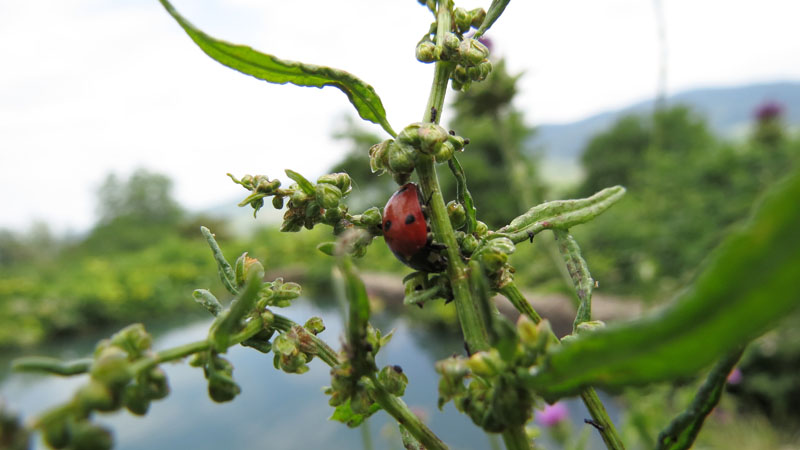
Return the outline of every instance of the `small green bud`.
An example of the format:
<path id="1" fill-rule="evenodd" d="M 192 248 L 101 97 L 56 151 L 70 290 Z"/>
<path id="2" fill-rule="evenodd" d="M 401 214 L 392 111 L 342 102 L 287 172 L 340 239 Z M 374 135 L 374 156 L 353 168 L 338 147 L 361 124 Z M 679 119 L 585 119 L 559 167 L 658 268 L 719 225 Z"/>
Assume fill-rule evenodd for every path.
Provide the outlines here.
<path id="1" fill-rule="evenodd" d="M 326 209 L 332 209 L 337 207 L 342 197 L 342 191 L 337 187 L 331 184 L 324 183 L 320 183 L 315 186 L 317 204 Z"/>
<path id="2" fill-rule="evenodd" d="M 362 388 L 356 390 L 354 394 L 351 398 L 351 403 L 350 405 L 353 412 L 357 414 L 368 414 L 370 408 L 374 402 L 370 397 L 366 390 Z"/>
<path id="3" fill-rule="evenodd" d="M 254 179 L 252 175 L 248 174 L 244 175 L 239 183 L 244 187 L 248 189 L 252 190 L 254 185 L 254 183 L 253 185 Z"/>
<path id="4" fill-rule="evenodd" d="M 126 386 L 123 392 L 123 402 L 127 408 L 132 414 L 142 416 L 146 414 L 149 409 L 151 401 L 146 394 L 146 392 L 139 384 L 133 384 Z"/>
<path id="5" fill-rule="evenodd" d="M 376 226 L 382 222 L 382 216 L 379 208 L 375 207 L 371 207 L 362 213 L 361 218 L 361 223 L 367 226 Z"/>
<path id="6" fill-rule="evenodd" d="M 591 321 L 583 322 L 578 324 L 576 328 L 577 333 L 581 334 L 598 330 L 603 328 L 606 326 L 604 322 L 599 320 L 593 320 Z"/>
<path id="7" fill-rule="evenodd" d="M 499 353 L 496 349 L 493 348 L 488 351 L 475 352 L 466 362 L 467 367 L 474 373 L 477 375 L 485 377 L 490 377 L 498 374 L 503 369 L 504 365 Z"/>
<path id="8" fill-rule="evenodd" d="M 149 371 L 145 380 L 146 384 L 147 392 L 148 397 L 152 399 L 160 399 L 164 398 L 169 394 L 170 390 L 166 374 L 161 368 L 156 367 Z"/>
<path id="9" fill-rule="evenodd" d="M 447 205 L 447 210 L 450 221 L 454 229 L 459 229 L 465 225 L 466 221 L 466 215 L 464 207 L 462 204 L 454 201 L 450 201 Z"/>
<path id="10" fill-rule="evenodd" d="M 451 142 L 448 141 L 441 144 L 437 149 L 434 154 L 435 161 L 439 163 L 445 162 L 451 159 L 455 151 L 455 149 Z"/>
<path id="11" fill-rule="evenodd" d="M 492 63 L 489 61 L 485 61 L 478 64 L 479 73 L 477 77 L 472 79 L 475 81 L 482 81 L 488 77 L 492 70 Z"/>
<path id="12" fill-rule="evenodd" d="M 106 385 L 94 379 L 90 379 L 89 383 L 78 389 L 75 395 L 75 399 L 85 411 L 97 410 L 102 411 L 113 411 L 120 407 L 113 394 Z"/>
<path id="13" fill-rule="evenodd" d="M 284 205 L 284 197 L 282 196 L 277 196 L 277 195 L 272 198 L 272 204 L 275 209 L 282 209 Z"/>
<path id="14" fill-rule="evenodd" d="M 451 32 L 447 32 L 444 37 L 443 43 L 446 51 L 451 52 L 456 52 L 458 49 L 461 41 L 457 35 Z"/>
<path id="15" fill-rule="evenodd" d="M 415 55 L 418 61 L 425 63 L 430 63 L 436 61 L 436 47 L 434 43 L 428 40 L 422 40 L 417 46 L 415 50 Z"/>
<path id="16" fill-rule="evenodd" d="M 244 252 L 236 261 L 234 265 L 235 267 L 235 276 L 237 285 L 241 287 L 245 285 L 250 276 L 254 276 L 260 279 L 264 277 L 264 269 L 259 260 L 249 257 L 247 252 Z"/>
<path id="17" fill-rule="evenodd" d="M 460 58 L 467 67 L 476 66 L 487 58 L 489 54 L 489 50 L 486 46 L 476 39 L 466 38 L 459 44 L 458 53 Z"/>
<path id="18" fill-rule="evenodd" d="M 477 226 L 475 232 L 478 236 L 479 237 L 484 237 L 488 232 L 488 227 L 485 223 L 481 221 L 477 221 Z"/>
<path id="19" fill-rule="evenodd" d="M 538 339 L 538 330 L 535 323 L 525 315 L 521 314 L 516 324 L 517 332 L 523 345 L 535 345 Z"/>
<path id="20" fill-rule="evenodd" d="M 370 161 L 370 168 L 373 173 L 382 172 L 388 169 L 388 150 L 390 146 L 394 144 L 394 140 L 388 139 L 371 147 L 369 151 Z"/>
<path id="21" fill-rule="evenodd" d="M 414 170 L 415 164 L 413 151 L 409 147 L 401 145 L 393 145 L 389 147 L 388 160 L 388 166 L 393 174 L 409 174 Z"/>
<path id="22" fill-rule="evenodd" d="M 397 138 L 397 144 L 401 146 L 407 146 L 413 148 L 420 148 L 421 142 L 419 132 L 419 128 L 424 124 L 420 122 L 416 122 L 406 126 L 398 135 Z"/>
<path id="23" fill-rule="evenodd" d="M 322 319 L 316 316 L 311 318 L 304 324 L 304 328 L 313 334 L 316 335 L 320 333 L 326 329 Z"/>
<path id="24" fill-rule="evenodd" d="M 72 425 L 72 433 L 71 448 L 77 450 L 110 450 L 113 445 L 113 438 L 110 431 L 102 427 L 86 422 L 80 422 Z"/>
<path id="25" fill-rule="evenodd" d="M 350 176 L 346 173 L 342 172 L 336 173 L 323 175 L 318 178 L 317 183 L 330 184 L 335 186 L 339 188 L 343 195 L 349 192 L 351 185 L 351 180 Z"/>
<path id="26" fill-rule="evenodd" d="M 461 248 L 463 252 L 467 255 L 471 255 L 477 248 L 479 244 L 479 240 L 472 235 L 466 235 L 461 243 Z"/>
<path id="27" fill-rule="evenodd" d="M 282 278 L 277 278 L 272 284 L 270 288 L 274 293 L 273 298 L 275 300 L 293 300 L 300 296 L 302 292 L 302 287 L 298 284 L 294 282 L 286 282 L 284 283 Z"/>
<path id="28" fill-rule="evenodd" d="M 113 389 L 116 387 L 125 385 L 132 379 L 132 375 L 129 370 L 129 363 L 127 355 L 122 349 L 114 346 L 109 346 L 101 351 L 92 364 L 90 370 L 90 376 L 101 383 Z"/>
<path id="29" fill-rule="evenodd" d="M 263 194 L 270 195 L 274 193 L 280 186 L 280 180 L 274 180 L 270 181 L 265 176 L 264 179 L 260 181 L 256 187 L 256 191 Z"/>
<path id="30" fill-rule="evenodd" d="M 453 13 L 453 19 L 460 33 L 465 33 L 470 29 L 472 18 L 467 10 L 460 7 L 456 7 Z"/>
<path id="31" fill-rule="evenodd" d="M 486 15 L 486 11 L 482 8 L 477 8 L 470 11 L 469 14 L 471 18 L 471 26 L 476 29 L 480 27 L 485 19 Z"/>
<path id="32" fill-rule="evenodd" d="M 405 389 L 408 383 L 408 379 L 400 366 L 394 365 L 396 366 L 386 366 L 379 372 L 378 379 L 381 385 L 391 394 L 399 397 L 404 395 Z"/>
<path id="33" fill-rule="evenodd" d="M 146 331 L 142 324 L 133 324 L 126 327 L 113 335 L 110 340 L 111 345 L 116 346 L 122 349 L 128 354 L 130 358 L 137 358 L 144 352 L 150 349 L 152 344 L 152 337 Z"/>
<path id="34" fill-rule="evenodd" d="M 347 211 L 347 207 L 341 203 L 338 207 L 327 209 L 325 210 L 324 219 L 326 224 L 334 224 L 341 220 L 345 215 Z"/>
<path id="35" fill-rule="evenodd" d="M 451 76 L 453 80 L 463 84 L 463 83 L 467 83 L 470 79 L 464 66 L 459 63 L 454 69 Z"/>
<path id="36" fill-rule="evenodd" d="M 429 154 L 434 154 L 441 145 L 448 140 L 450 136 L 444 128 L 434 123 L 422 123 L 417 129 L 420 145 L 419 149 L 424 153 Z"/>
<path id="37" fill-rule="evenodd" d="M 214 402 L 221 403 L 233 400 L 241 392 L 241 388 L 229 376 L 217 373 L 214 373 L 209 376 L 209 381 L 208 390 L 209 396 Z"/>
<path id="38" fill-rule="evenodd" d="M 292 194 L 290 199 L 291 207 L 297 208 L 305 205 L 311 198 L 308 194 L 307 194 L 295 184 L 293 184 L 292 187 L 294 190 Z"/>

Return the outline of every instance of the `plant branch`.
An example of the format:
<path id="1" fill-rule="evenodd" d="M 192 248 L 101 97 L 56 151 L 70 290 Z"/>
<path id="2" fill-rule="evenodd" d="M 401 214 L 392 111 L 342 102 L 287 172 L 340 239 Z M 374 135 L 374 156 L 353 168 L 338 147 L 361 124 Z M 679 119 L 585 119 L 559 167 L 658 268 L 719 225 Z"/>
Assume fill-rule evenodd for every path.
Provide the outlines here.
<path id="1" fill-rule="evenodd" d="M 720 399 L 729 374 L 741 357 L 745 347 L 742 347 L 730 353 L 724 357 L 714 366 L 687 409 L 676 417 L 658 436 L 657 450 L 683 450 L 691 447 L 706 418 L 718 403 Z"/>
<path id="2" fill-rule="evenodd" d="M 389 393 L 380 383 L 373 373 L 369 378 L 363 378 L 366 382 L 369 393 L 377 403 L 401 425 L 405 427 L 413 436 L 429 450 L 443 450 L 448 448 L 408 407 L 403 400 Z"/>

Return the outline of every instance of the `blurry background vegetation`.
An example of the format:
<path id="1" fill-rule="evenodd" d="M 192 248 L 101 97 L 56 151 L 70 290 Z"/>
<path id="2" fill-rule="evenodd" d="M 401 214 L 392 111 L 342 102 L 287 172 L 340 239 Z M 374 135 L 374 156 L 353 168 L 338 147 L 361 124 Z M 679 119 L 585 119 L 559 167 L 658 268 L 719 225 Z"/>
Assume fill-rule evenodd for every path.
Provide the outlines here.
<path id="1" fill-rule="evenodd" d="M 579 158 L 581 176 L 567 179 L 547 172 L 548 162 L 534 142 L 535 133 L 514 104 L 518 74 L 509 74 L 500 60 L 488 81 L 456 96 L 447 125 L 472 141 L 459 158 L 467 174 L 480 219 L 494 229 L 506 223 L 526 208 L 544 200 L 587 196 L 607 186 L 622 184 L 629 190 L 625 198 L 599 219 L 573 230 L 594 277 L 600 282 L 600 293 L 651 304 L 666 300 L 688 282 L 730 228 L 743 221 L 764 190 L 796 166 L 800 157 L 800 138 L 786 121 L 788 105 L 766 102 L 752 112 L 749 130 L 735 138 L 719 135 L 699 112 L 682 104 L 623 116 L 591 138 Z M 97 190 L 98 222 L 89 232 L 78 236 L 54 236 L 45 224 L 36 224 L 24 233 L 0 230 L 0 349 L 7 351 L 111 325 L 150 320 L 156 317 L 202 314 L 190 297 L 193 289 L 204 286 L 221 293 L 214 263 L 198 229 L 201 224 L 213 230 L 230 259 L 247 250 L 269 269 L 295 269 L 305 273 L 304 287 L 325 289 L 330 278 L 330 260 L 315 249 L 318 243 L 329 239 L 329 229 L 319 229 L 281 236 L 274 223 L 239 231 L 230 218 L 186 212 L 172 199 L 170 179 L 141 169 L 125 180 L 111 174 Z M 747 420 L 764 429 L 770 423 L 785 431 L 769 431 L 766 442 L 781 442 L 781 434 L 800 429 L 800 332 L 789 322 L 751 346 L 740 367 L 743 379 L 730 389 L 736 396 L 724 407 L 731 411 L 750 411 Z M 346 121 L 337 136 L 350 143 L 351 151 L 331 170 L 349 172 L 356 186 L 349 200 L 353 212 L 384 203 L 396 187 L 389 177 L 376 177 L 369 171 L 368 148 L 382 138 Z M 532 292 L 568 294 L 548 250 L 550 236 L 540 236 L 530 245 L 521 245 L 514 257 L 518 282 Z M 626 431 L 632 440 L 658 429 L 654 415 L 667 414 L 668 409 L 646 407 L 689 393 L 687 386 L 629 391 L 631 411 Z M 403 274 L 409 271 L 395 260 L 379 239 L 360 263 L 365 269 Z M 454 198 L 454 182 L 444 165 L 439 174 L 448 198 Z M 452 308 L 436 304 L 424 312 L 453 317 Z"/>

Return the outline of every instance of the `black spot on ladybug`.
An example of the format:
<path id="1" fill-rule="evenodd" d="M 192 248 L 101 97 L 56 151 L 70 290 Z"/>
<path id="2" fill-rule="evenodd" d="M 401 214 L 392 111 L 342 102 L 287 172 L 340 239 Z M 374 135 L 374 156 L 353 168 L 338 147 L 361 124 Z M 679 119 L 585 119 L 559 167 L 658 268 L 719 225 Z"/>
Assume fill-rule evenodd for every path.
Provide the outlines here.
<path id="1" fill-rule="evenodd" d="M 408 214 L 405 219 L 405 224 L 408 225 L 414 223 L 415 219 L 415 216 L 412 214 Z"/>
<path id="2" fill-rule="evenodd" d="M 383 228 L 384 232 L 388 232 L 390 230 L 392 223 L 390 220 L 388 220 L 383 224 Z"/>

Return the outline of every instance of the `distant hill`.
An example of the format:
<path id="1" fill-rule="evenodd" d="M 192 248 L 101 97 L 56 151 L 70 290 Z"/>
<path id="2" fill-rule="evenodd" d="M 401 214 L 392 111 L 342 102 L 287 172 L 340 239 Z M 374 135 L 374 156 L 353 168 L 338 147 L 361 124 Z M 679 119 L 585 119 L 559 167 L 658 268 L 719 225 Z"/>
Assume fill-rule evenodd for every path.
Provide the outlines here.
<path id="1" fill-rule="evenodd" d="M 779 102 L 785 109 L 785 119 L 789 125 L 800 125 L 800 82 L 791 82 L 787 81 L 731 87 L 695 89 L 681 92 L 667 98 L 667 105 L 686 105 L 706 117 L 712 130 L 719 135 L 733 138 L 744 135 L 752 122 L 753 112 L 760 105 L 768 101 Z M 576 163 L 582 151 L 592 136 L 609 128 L 616 120 L 625 115 L 651 112 L 654 104 L 652 99 L 617 110 L 600 113 L 579 121 L 565 124 L 545 124 L 537 127 L 537 132 L 531 143 L 532 148 L 541 149 L 546 160 Z"/>

